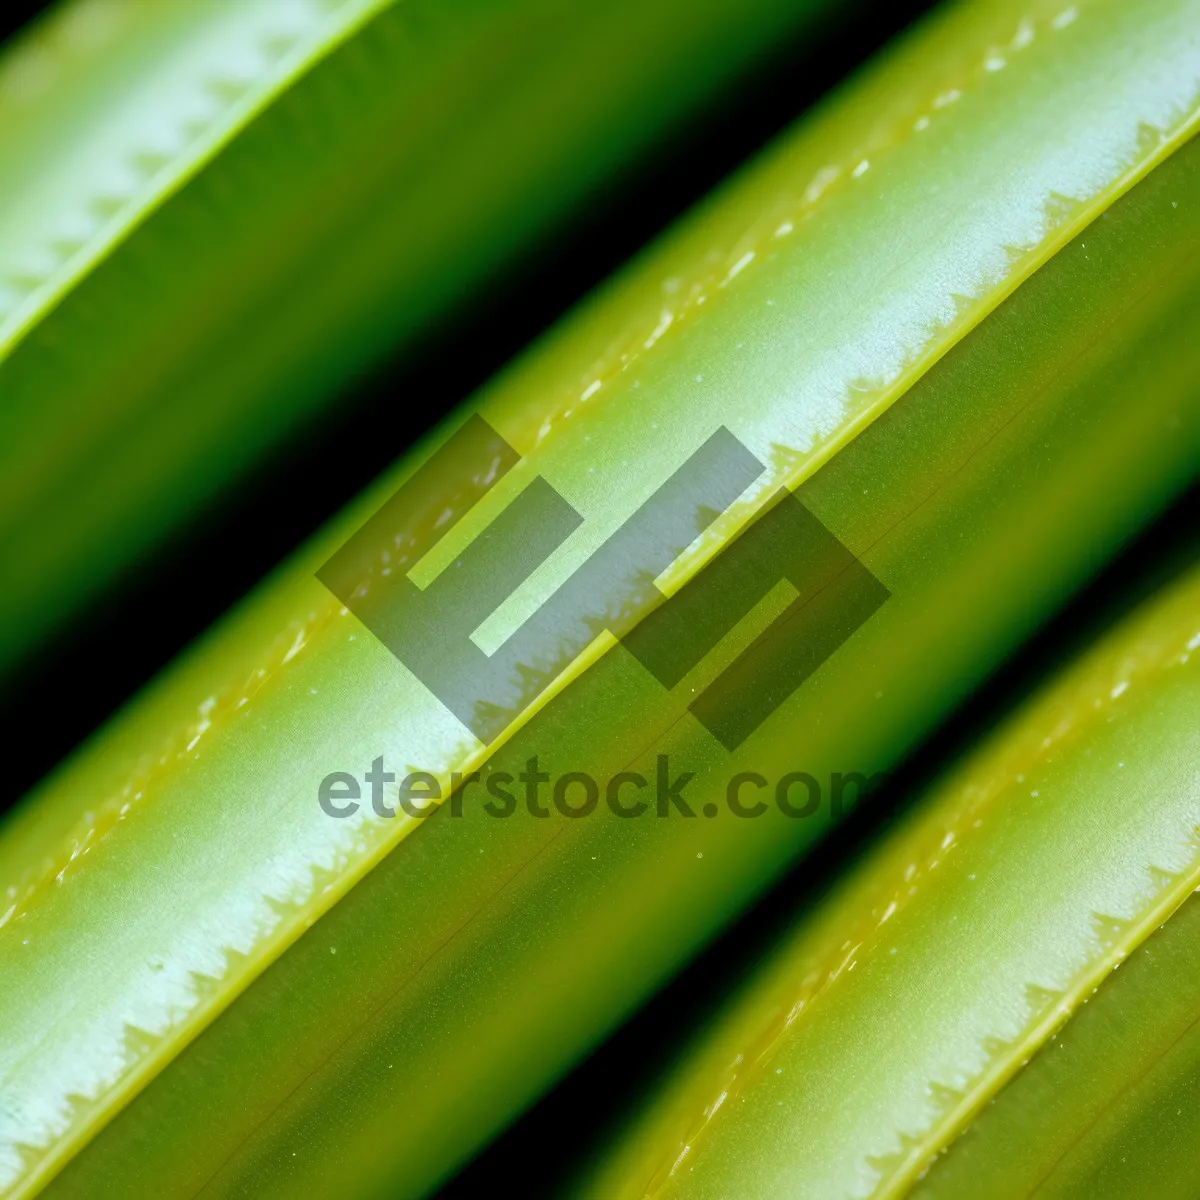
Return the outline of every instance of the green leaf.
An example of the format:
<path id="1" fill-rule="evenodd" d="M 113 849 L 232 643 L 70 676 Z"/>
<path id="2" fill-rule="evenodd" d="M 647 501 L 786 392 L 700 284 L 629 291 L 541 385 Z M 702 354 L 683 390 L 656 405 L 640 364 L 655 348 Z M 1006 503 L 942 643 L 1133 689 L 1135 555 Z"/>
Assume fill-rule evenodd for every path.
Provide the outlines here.
<path id="1" fill-rule="evenodd" d="M 1197 1058 L 1195 969 L 1200 952 L 1200 912 L 1192 896 L 1200 882 L 1200 775 L 1200 572 L 1194 569 L 1089 650 L 955 768 L 869 856 L 785 937 L 683 1060 L 583 1191 L 603 1197 L 864 1197 L 1185 1196 L 1193 1193 L 1199 1160 L 1194 1104 Z"/>
<path id="2" fill-rule="evenodd" d="M 447 437 L 465 413 L 403 461 L 158 680 L 30 798 L 0 841 L 0 881 L 13 905 L 0 929 L 0 1082 L 9 1101 L 0 1158 L 14 1192 L 98 1195 L 422 1193 L 509 1120 L 815 839 L 834 816 L 829 789 L 813 819 L 738 819 L 727 806 L 727 783 L 738 772 L 870 775 L 893 764 L 1119 543 L 1186 484 L 1197 464 L 1195 148 L 1184 143 L 1198 116 L 1188 5 L 1036 7 L 1019 23 L 998 3 L 948 11 L 835 98 L 493 383 L 471 406 L 524 457 L 477 506 L 460 510 L 482 487 L 469 461 L 448 469 L 424 523 L 461 518 L 412 576 L 426 587 L 540 475 L 584 518 L 579 528 L 474 634 L 489 649 L 504 640 L 723 424 L 767 467 L 759 479 L 693 544 L 658 580 L 668 594 L 685 589 L 786 486 L 891 592 L 891 598 L 799 688 L 772 676 L 780 706 L 731 753 L 688 712 L 688 703 L 790 597 L 773 592 L 679 685 L 667 691 L 606 632 L 564 657 L 557 645 L 519 665 L 536 700 L 486 749 L 313 576 Z M 379 756 L 393 772 L 520 771 L 534 753 L 547 773 L 637 771 L 654 780 L 659 754 L 692 777 L 684 796 L 700 817 L 488 817 L 469 794 L 461 816 L 328 818 L 317 805 L 320 782 L 333 771 L 362 775 Z M 362 576 L 368 594 L 382 587 L 382 558 Z"/>
<path id="3" fill-rule="evenodd" d="M 1194 894 L 1119 965 L 1072 1016 L 947 1150 L 913 1192 L 914 1197 L 962 1196 L 986 1197 L 1119 1197 L 1125 1200 L 1171 1200 L 1195 1195 L 1200 1182 L 1200 1131 L 1195 1100 L 1200 1071 L 1200 1000 L 1195 983 L 1200 969 L 1200 904 Z"/>
<path id="4" fill-rule="evenodd" d="M 330 405 L 367 369 L 407 346 L 486 281 L 527 252 L 751 65 L 777 38 L 813 29 L 829 15 L 826 0 L 727 0 L 578 3 L 484 0 L 215 0 L 211 3 L 79 2 L 58 6 L 0 58 L 0 187 L 6 211 L 0 235 L 0 550 L 7 571 L 0 601 L 0 674 L 35 658 L 39 647 L 101 592 Z"/>

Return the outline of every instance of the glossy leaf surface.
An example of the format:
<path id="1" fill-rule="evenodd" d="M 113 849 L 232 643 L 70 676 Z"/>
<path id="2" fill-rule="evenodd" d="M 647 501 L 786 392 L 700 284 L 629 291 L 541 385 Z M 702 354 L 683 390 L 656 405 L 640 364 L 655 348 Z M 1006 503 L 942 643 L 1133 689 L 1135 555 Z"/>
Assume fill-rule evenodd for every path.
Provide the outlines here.
<path id="1" fill-rule="evenodd" d="M 1200 881 L 1200 572 L 1193 570 L 1083 657 L 971 755 L 782 944 L 685 1061 L 651 1111 L 592 1182 L 596 1196 L 903 1196 L 929 1170 L 918 1196 L 1184 1195 L 1195 1174 L 1196 1124 L 1181 1108 L 1195 1089 L 1196 888 Z M 1136 978 L 1104 982 L 1129 960 Z"/>
<path id="2" fill-rule="evenodd" d="M 820 0 L 601 2 L 463 0 L 450 6 L 425 0 L 218 0 L 202 3 L 78 1 L 56 9 L 0 58 L 0 191 L 5 197 L 0 249 L 0 549 L 6 571 L 0 602 L 0 674 L 24 659 L 114 580 L 314 418 L 384 355 L 396 353 L 553 230 L 782 37 L 817 26 L 828 10 Z"/>
<path id="3" fill-rule="evenodd" d="M 1114 1197 L 1161 1200 L 1195 1195 L 1200 1183 L 1200 1130 L 1196 1097 L 1200 1073 L 1200 903 L 1193 895 L 1096 989 L 1089 1001 L 1001 1092 L 927 1174 L 913 1196 L 1042 1197 Z"/>
<path id="4" fill-rule="evenodd" d="M 723 423 L 769 469 L 661 580 L 668 594 L 712 560 L 785 484 L 892 593 L 885 606 L 731 755 L 686 713 L 692 681 L 667 692 L 605 634 L 574 656 L 490 751 L 491 770 L 519 769 L 536 752 L 548 772 L 587 770 L 599 779 L 629 765 L 653 778 L 659 753 L 692 774 L 691 802 L 717 804 L 735 771 L 869 774 L 887 768 L 1142 521 L 1184 486 L 1197 464 L 1194 149 L 1171 156 L 1195 123 L 1195 53 L 1187 4 L 1033 9 L 1019 22 L 1000 4 L 951 11 L 831 102 L 486 390 L 475 408 L 525 457 L 414 574 L 424 587 L 540 473 L 584 517 L 582 526 L 474 634 L 493 649 Z M 463 817 L 329 819 L 315 801 L 328 772 L 363 772 L 378 755 L 395 770 L 468 771 L 490 755 L 312 576 L 446 434 L 403 462 L 159 680 L 27 802 L 0 842 L 0 879 L 13 904 L 0 928 L 0 971 L 18 983 L 0 997 L 7 1176 L 20 1192 L 51 1178 L 59 1195 L 420 1193 L 496 1130 L 821 833 L 830 816 L 651 820 L 490 818 L 468 803 Z M 704 684 L 741 647 L 723 643 L 694 678 Z"/>

